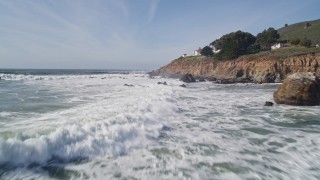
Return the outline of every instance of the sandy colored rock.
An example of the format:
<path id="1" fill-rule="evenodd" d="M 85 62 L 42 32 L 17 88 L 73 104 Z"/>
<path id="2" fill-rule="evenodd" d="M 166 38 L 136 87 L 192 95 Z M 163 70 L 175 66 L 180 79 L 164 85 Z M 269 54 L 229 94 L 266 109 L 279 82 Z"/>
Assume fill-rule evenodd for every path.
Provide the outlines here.
<path id="1" fill-rule="evenodd" d="M 194 76 L 205 77 L 214 77 L 218 79 L 245 78 L 251 79 L 253 82 L 262 83 L 267 83 L 280 82 L 284 79 L 289 75 L 298 72 L 315 72 L 319 77 L 320 73 L 320 54 L 310 54 L 306 55 L 302 55 L 283 58 L 268 56 L 247 56 L 241 57 L 235 60 L 227 60 L 223 61 L 213 60 L 188 60 L 184 58 L 180 58 L 173 61 L 167 65 L 152 73 L 158 75 L 162 75 L 166 76 L 190 74 Z"/>
<path id="2" fill-rule="evenodd" d="M 320 82 L 318 78 L 313 74 L 315 73 L 296 73 L 289 76 L 284 80 L 283 84 L 279 86 L 277 91 L 273 93 L 274 100 L 276 103 L 281 104 L 293 105 L 302 106 L 306 106 L 319 105 L 320 103 Z"/>

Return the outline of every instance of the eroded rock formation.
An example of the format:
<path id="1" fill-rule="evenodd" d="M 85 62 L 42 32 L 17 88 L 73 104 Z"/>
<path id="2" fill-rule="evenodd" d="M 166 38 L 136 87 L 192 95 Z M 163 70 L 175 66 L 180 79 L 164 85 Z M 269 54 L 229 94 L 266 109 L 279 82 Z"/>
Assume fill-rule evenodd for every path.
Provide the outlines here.
<path id="1" fill-rule="evenodd" d="M 241 57 L 235 60 L 220 61 L 214 60 L 189 60 L 186 58 L 180 58 L 173 61 L 167 65 L 151 73 L 151 75 L 157 75 L 173 77 L 178 77 L 184 74 L 191 74 L 196 77 L 214 78 L 221 79 L 231 79 L 235 78 L 242 79 L 249 79 L 253 82 L 262 83 L 267 83 L 280 82 L 289 75 L 296 72 L 313 72 L 320 76 L 320 54 L 310 54 L 308 55 L 302 55 L 283 58 L 268 56 L 249 56 Z"/>
<path id="2" fill-rule="evenodd" d="M 315 73 L 296 73 L 289 76 L 284 80 L 282 85 L 279 86 L 277 91 L 273 93 L 274 100 L 276 103 L 281 104 L 293 105 L 304 106 L 319 105 L 320 103 L 320 80 L 313 74 Z"/>

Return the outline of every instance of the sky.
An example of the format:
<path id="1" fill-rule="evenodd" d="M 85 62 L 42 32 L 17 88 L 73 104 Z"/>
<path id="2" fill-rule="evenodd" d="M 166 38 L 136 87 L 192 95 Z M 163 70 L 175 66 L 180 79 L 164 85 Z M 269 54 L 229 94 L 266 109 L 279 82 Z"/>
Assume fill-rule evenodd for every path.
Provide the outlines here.
<path id="1" fill-rule="evenodd" d="M 0 68 L 71 69 L 119 69 L 150 70 L 159 68 L 185 53 L 190 54 L 199 47 L 204 47 L 225 34 L 239 30 L 252 33 L 254 35 L 270 27 L 280 28 L 287 24 L 297 23 L 303 21 L 320 19 L 320 0 L 239 0 L 189 0 L 0 0 Z"/>

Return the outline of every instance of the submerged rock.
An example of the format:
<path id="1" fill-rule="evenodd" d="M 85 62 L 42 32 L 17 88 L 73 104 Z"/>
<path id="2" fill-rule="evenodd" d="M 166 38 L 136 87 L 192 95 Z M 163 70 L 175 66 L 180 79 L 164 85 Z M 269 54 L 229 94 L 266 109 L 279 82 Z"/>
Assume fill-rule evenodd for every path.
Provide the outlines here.
<path id="1" fill-rule="evenodd" d="M 221 84 L 227 84 L 242 83 L 251 83 L 252 81 L 251 79 L 247 78 L 230 78 L 228 79 L 220 79 L 216 81 L 216 83 Z"/>
<path id="2" fill-rule="evenodd" d="M 275 102 L 279 104 L 293 105 L 302 106 L 306 106 L 319 105 L 320 103 L 320 82 L 318 78 L 312 73 L 296 73 L 287 77 L 283 82 L 283 84 L 278 87 L 278 90 L 274 92 L 273 97 Z"/>
<path id="3" fill-rule="evenodd" d="M 167 82 L 165 81 L 163 82 L 158 82 L 157 84 L 167 85 Z"/>
<path id="4" fill-rule="evenodd" d="M 180 85 L 180 87 L 184 87 L 185 89 L 186 85 L 185 84 L 181 84 L 183 85 Z"/>
<path id="5" fill-rule="evenodd" d="M 189 83 L 196 82 L 196 81 L 192 75 L 190 74 L 186 74 L 184 75 L 179 79 L 182 81 L 186 83 Z"/>
<path id="6" fill-rule="evenodd" d="M 133 87 L 135 85 L 129 84 L 124 84 L 124 86 Z"/>
<path id="7" fill-rule="evenodd" d="M 266 101 L 264 105 L 265 106 L 273 106 L 274 103 L 272 102 Z"/>

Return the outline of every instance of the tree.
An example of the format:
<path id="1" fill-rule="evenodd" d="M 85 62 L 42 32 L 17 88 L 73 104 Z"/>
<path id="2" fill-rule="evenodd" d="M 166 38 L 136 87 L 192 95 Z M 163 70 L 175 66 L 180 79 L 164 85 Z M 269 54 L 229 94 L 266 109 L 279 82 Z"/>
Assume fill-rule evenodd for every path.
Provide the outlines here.
<path id="1" fill-rule="evenodd" d="M 268 28 L 270 29 L 265 30 L 257 35 L 256 40 L 256 44 L 260 46 L 261 48 L 261 50 L 270 50 L 270 48 L 272 44 L 277 42 L 277 41 L 280 37 L 280 36 L 277 31 L 273 28 Z"/>
<path id="2" fill-rule="evenodd" d="M 312 43 L 310 39 L 304 38 L 304 39 L 300 41 L 300 44 L 301 46 L 310 47 Z"/>
<path id="3" fill-rule="evenodd" d="M 213 51 L 211 47 L 207 46 L 205 46 L 201 51 L 201 55 L 206 56 L 213 56 Z"/>
<path id="4" fill-rule="evenodd" d="M 288 24 L 285 24 L 285 27 L 288 27 Z"/>
<path id="5" fill-rule="evenodd" d="M 221 51 L 215 56 L 219 59 L 231 59 L 236 58 L 241 55 L 245 54 L 248 52 L 248 48 L 254 44 L 256 39 L 252 34 L 246 32 L 238 31 L 227 34 L 216 40 L 211 43 L 216 49 L 221 49 Z"/>
<path id="6" fill-rule="evenodd" d="M 217 59 L 232 59 L 236 58 L 241 54 L 240 52 L 239 43 L 238 43 L 235 41 L 226 41 L 222 49 L 216 56 Z"/>

